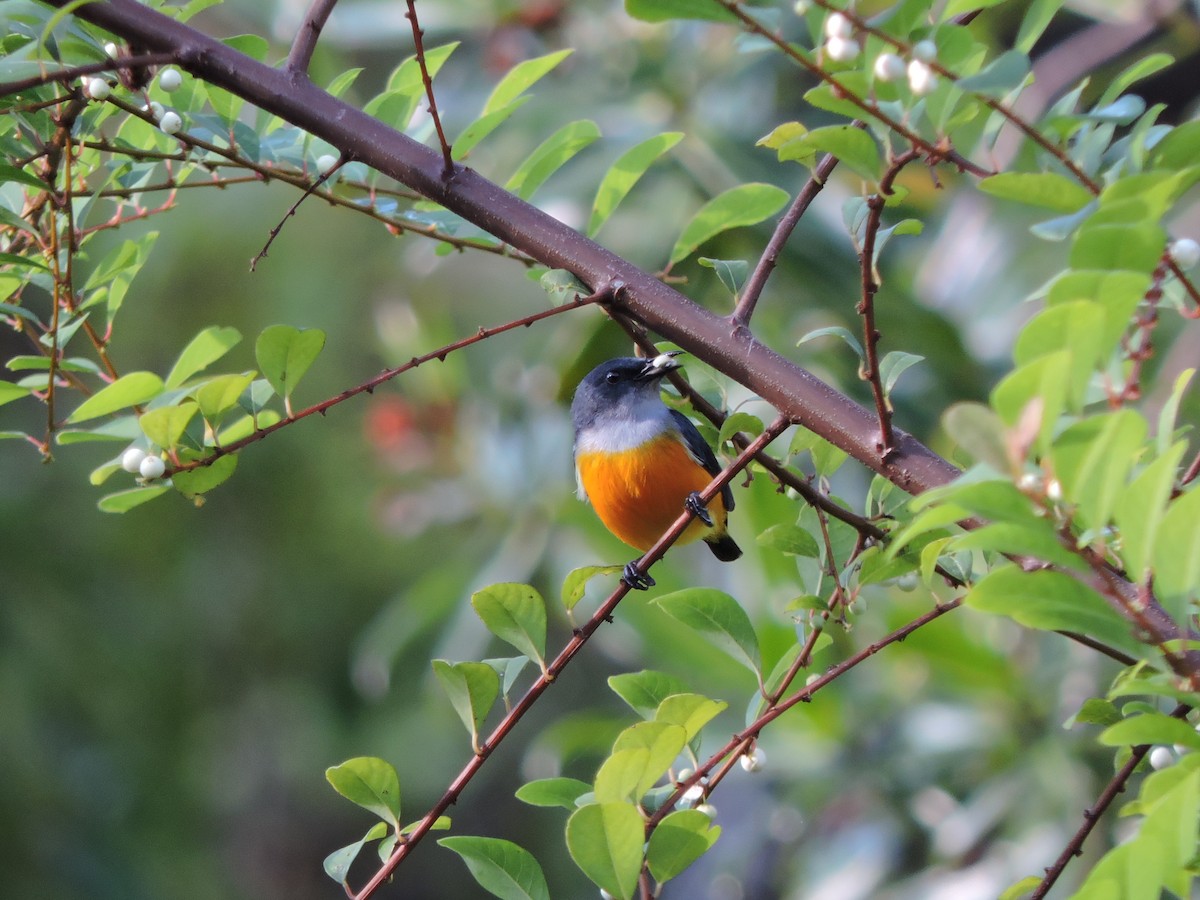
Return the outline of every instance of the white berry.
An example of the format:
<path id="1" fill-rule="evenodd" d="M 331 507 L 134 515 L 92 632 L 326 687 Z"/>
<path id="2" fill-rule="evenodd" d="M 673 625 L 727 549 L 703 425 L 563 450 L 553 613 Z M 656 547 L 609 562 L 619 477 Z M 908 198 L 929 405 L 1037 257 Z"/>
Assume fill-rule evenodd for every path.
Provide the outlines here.
<path id="1" fill-rule="evenodd" d="M 173 135 L 179 132 L 182 128 L 182 121 L 180 116 L 174 111 L 166 111 L 161 117 L 159 124 L 160 129 L 166 134 Z"/>
<path id="2" fill-rule="evenodd" d="M 933 92 L 938 87 L 938 79 L 936 75 L 927 63 L 918 59 L 914 59 L 909 64 L 907 70 L 909 86 L 913 93 L 919 96 L 926 95 Z"/>
<path id="3" fill-rule="evenodd" d="M 1063 496 L 1063 492 L 1061 482 L 1056 479 L 1052 479 L 1046 483 L 1046 495 L 1049 500 L 1056 502 L 1061 500 Z"/>
<path id="4" fill-rule="evenodd" d="M 152 480 L 161 477 L 165 471 L 165 463 L 159 456 L 153 455 L 147 455 L 141 462 L 139 468 L 140 475 L 147 480 Z"/>
<path id="5" fill-rule="evenodd" d="M 156 121 L 161 119 L 165 111 L 165 109 L 162 104 L 156 101 L 151 101 L 150 103 L 142 107 L 143 111 L 150 113 Z"/>
<path id="6" fill-rule="evenodd" d="M 158 78 L 159 86 L 166 92 L 170 93 L 178 90 L 182 83 L 182 75 L 178 69 L 172 68 L 168 68 L 161 71 Z"/>
<path id="7" fill-rule="evenodd" d="M 875 78 L 884 82 L 896 81 L 905 75 L 905 65 L 903 60 L 897 55 L 893 53 L 882 53 L 876 60 L 874 67 Z"/>
<path id="8" fill-rule="evenodd" d="M 689 803 L 703 799 L 705 792 L 704 787 L 702 783 L 696 783 L 689 787 L 683 794 L 681 798 L 684 802 Z"/>
<path id="9" fill-rule="evenodd" d="M 125 450 L 121 457 L 121 467 L 127 472 L 134 474 L 139 473 L 141 464 L 146 458 L 146 453 L 140 448 L 131 446 Z"/>
<path id="10" fill-rule="evenodd" d="M 715 819 L 717 815 L 717 808 L 711 804 L 703 803 L 694 808 L 707 816 L 710 820 Z"/>
<path id="11" fill-rule="evenodd" d="M 118 46 L 113 42 L 109 42 L 104 45 L 104 53 L 110 58 L 115 58 L 118 54 Z"/>
<path id="12" fill-rule="evenodd" d="M 324 154 L 319 157 L 316 163 L 318 171 L 322 174 L 330 172 L 338 163 L 339 157 L 332 154 Z"/>
<path id="13" fill-rule="evenodd" d="M 833 60 L 841 62 L 849 62 L 858 56 L 861 48 L 858 42 L 852 38 L 846 38 L 834 35 L 827 40 L 825 47 L 826 54 Z"/>
<path id="14" fill-rule="evenodd" d="M 1183 269 L 1190 269 L 1200 262 L 1200 243 L 1190 238 L 1180 238 L 1170 244 L 1169 251 L 1178 266 Z"/>
<path id="15" fill-rule="evenodd" d="M 930 62 L 936 59 L 937 53 L 937 46 L 932 40 L 926 39 L 916 43 L 912 48 L 911 54 L 913 59 L 925 62 Z"/>
<path id="16" fill-rule="evenodd" d="M 839 12 L 834 12 L 827 17 L 825 23 L 825 33 L 828 38 L 848 38 L 852 36 L 853 32 L 853 24 L 846 16 Z"/>
<path id="17" fill-rule="evenodd" d="M 103 100 L 109 96 L 111 92 L 111 87 L 103 78 L 97 77 L 93 77 L 87 82 L 86 89 L 87 94 L 93 99 L 98 100 Z"/>
<path id="18" fill-rule="evenodd" d="M 1170 748 L 1163 746 L 1157 746 L 1149 753 L 1149 760 L 1151 767 L 1157 770 L 1167 768 L 1174 764 L 1175 758 Z"/>
<path id="19" fill-rule="evenodd" d="M 799 16 L 802 16 L 808 13 L 811 8 L 811 0 L 795 0 L 793 7 L 795 14 Z"/>
<path id="20" fill-rule="evenodd" d="M 751 773 L 759 772 L 765 764 L 766 760 L 766 754 L 760 747 L 756 746 L 753 751 L 740 757 L 739 762 L 744 770 Z"/>

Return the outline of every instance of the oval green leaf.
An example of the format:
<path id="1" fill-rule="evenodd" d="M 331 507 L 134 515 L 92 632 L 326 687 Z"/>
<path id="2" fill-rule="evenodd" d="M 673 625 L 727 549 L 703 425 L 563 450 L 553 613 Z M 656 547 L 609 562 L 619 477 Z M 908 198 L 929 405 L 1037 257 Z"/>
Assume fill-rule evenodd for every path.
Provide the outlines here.
<path id="1" fill-rule="evenodd" d="M 356 757 L 327 769 L 325 775 L 332 787 L 345 798 L 376 815 L 398 829 L 401 806 L 400 784 L 395 768 L 385 760 L 373 757 Z"/>
<path id="2" fill-rule="evenodd" d="M 734 228 L 755 225 L 777 213 L 790 198 L 787 192 L 773 185 L 758 183 L 749 183 L 729 189 L 706 203 L 692 218 L 683 230 L 671 253 L 669 263 L 673 265 L 683 260 L 700 247 L 703 243 L 721 232 Z"/>
<path id="3" fill-rule="evenodd" d="M 587 231 L 588 237 L 594 237 L 620 203 L 654 162 L 683 138 L 683 132 L 668 132 L 643 141 L 623 153 L 610 167 L 601 182 L 595 197 Z"/>
<path id="4" fill-rule="evenodd" d="M 80 404 L 66 420 L 71 424 L 88 420 L 146 402 L 161 393 L 165 385 L 157 374 L 142 371 L 130 373 L 120 378 Z"/>
<path id="5" fill-rule="evenodd" d="M 545 601 L 533 587 L 523 584 L 507 583 L 492 585 L 482 589 L 474 594 L 471 599 L 472 606 L 489 631 L 538 663 L 545 671 L 544 656 L 547 625 Z"/>
<path id="6" fill-rule="evenodd" d="M 591 804 L 578 809 L 568 820 L 565 836 L 571 857 L 588 878 L 615 898 L 630 900 L 635 894 L 642 863 L 642 848 L 644 840 L 644 825 L 642 817 L 632 804 L 620 802 Z"/>
<path id="7" fill-rule="evenodd" d="M 458 854 L 481 887 L 502 900 L 550 900 L 549 890 L 542 869 L 532 854 L 511 841 L 494 838 L 471 836 L 456 836 L 440 839 L 437 844 Z"/>

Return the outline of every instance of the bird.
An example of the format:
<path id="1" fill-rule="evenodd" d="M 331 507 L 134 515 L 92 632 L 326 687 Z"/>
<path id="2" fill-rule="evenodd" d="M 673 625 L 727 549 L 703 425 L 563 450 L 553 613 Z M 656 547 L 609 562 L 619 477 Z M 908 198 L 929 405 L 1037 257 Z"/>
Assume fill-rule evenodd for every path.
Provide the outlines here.
<path id="1" fill-rule="evenodd" d="M 696 515 L 678 540 L 679 544 L 701 539 L 720 561 L 734 561 L 743 553 L 727 531 L 727 515 L 734 507 L 734 496 L 727 483 L 706 508 L 699 494 L 722 469 L 712 450 L 688 417 L 666 406 L 660 394 L 661 378 L 682 366 L 673 358 L 683 351 L 670 351 L 650 359 L 627 357 L 611 359 L 594 368 L 577 386 L 571 407 L 574 430 L 574 454 L 579 498 L 591 502 L 603 524 L 623 542 L 643 552 L 649 549 L 686 508 Z M 633 589 L 646 590 L 656 582 L 637 568 L 636 560 L 625 565 L 622 580 Z"/>

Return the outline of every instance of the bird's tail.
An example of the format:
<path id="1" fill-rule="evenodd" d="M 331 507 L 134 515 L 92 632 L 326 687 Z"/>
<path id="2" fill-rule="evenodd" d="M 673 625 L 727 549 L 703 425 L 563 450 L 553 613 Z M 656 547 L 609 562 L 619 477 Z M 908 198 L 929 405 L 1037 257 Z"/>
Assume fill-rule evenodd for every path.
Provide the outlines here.
<path id="1" fill-rule="evenodd" d="M 721 534 L 703 538 L 716 558 L 724 562 L 728 562 L 738 559 L 742 554 L 742 550 L 728 534 Z"/>

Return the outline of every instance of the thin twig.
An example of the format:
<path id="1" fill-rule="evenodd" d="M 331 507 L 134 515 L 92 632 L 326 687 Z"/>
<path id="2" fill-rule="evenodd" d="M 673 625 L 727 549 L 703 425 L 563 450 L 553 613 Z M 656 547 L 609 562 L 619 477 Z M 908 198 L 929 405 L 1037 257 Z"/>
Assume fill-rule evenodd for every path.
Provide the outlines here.
<path id="1" fill-rule="evenodd" d="M 313 0 L 295 37 L 285 64 L 285 69 L 295 75 L 307 77 L 309 65 L 321 32 L 338 0 Z"/>
<path id="2" fill-rule="evenodd" d="M 451 353 L 510 330 L 530 326 L 539 321 L 590 304 L 600 302 L 607 296 L 607 288 L 586 297 L 577 297 L 573 301 L 490 328 L 480 327 L 477 333 L 416 357 L 401 365 L 384 371 L 370 379 L 333 397 L 290 415 L 269 426 L 258 429 L 240 440 L 214 447 L 210 455 L 169 468 L 163 477 L 168 477 L 177 472 L 210 466 L 219 459 L 263 439 L 275 431 L 315 414 L 323 414 L 329 409 L 359 394 L 373 392 L 375 388 L 405 372 L 436 359 L 442 362 Z"/>
<path id="3" fill-rule="evenodd" d="M 444 133 L 437 107 L 431 78 L 428 70 L 423 43 L 423 31 L 419 25 L 416 10 L 416 0 L 406 0 L 408 9 L 405 16 L 411 23 L 416 55 L 429 105 L 428 109 L 435 127 L 444 161 L 443 180 L 449 180 L 454 173 L 454 164 L 451 153 L 451 148 Z"/>
<path id="4" fill-rule="evenodd" d="M 600 606 L 584 625 L 577 629 L 570 640 L 546 670 L 503 718 L 438 801 L 406 836 L 400 839 L 390 857 L 355 896 L 355 900 L 366 900 L 384 883 L 459 796 L 500 743 L 511 733 L 525 714 L 558 677 L 591 636 L 605 621 L 609 621 L 619 603 L 632 588 L 622 580 L 618 586 Z M 752 460 L 755 454 L 786 429 L 788 423 L 785 417 L 779 417 L 775 422 L 717 476 L 710 483 L 700 494 L 702 502 L 708 502 Z M 665 553 L 691 523 L 695 514 L 685 508 L 672 525 L 638 563 L 643 573 Z"/>
<path id="5" fill-rule="evenodd" d="M 735 308 L 729 317 L 735 328 L 748 328 L 750 319 L 768 279 L 772 273 L 785 246 L 799 221 L 822 188 L 839 161 L 833 154 L 826 154 L 814 168 L 811 176 L 795 198 L 785 215 L 780 219 L 755 268 L 745 285 Z"/>
<path id="6" fill-rule="evenodd" d="M 687 779 L 678 783 L 675 791 L 649 819 L 647 829 L 651 829 L 670 813 L 688 788 L 699 783 L 725 758 L 736 751 L 740 745 L 756 740 L 763 729 L 797 704 L 809 702 L 817 692 L 853 668 L 891 644 L 902 641 L 912 633 L 962 604 L 962 599 L 958 598 L 938 605 L 838 664 L 831 667 L 818 678 L 781 702 L 772 704 L 745 729 L 737 733 L 720 749 L 714 753 Z M 715 779 L 709 779 L 708 788 L 715 786 Z"/>
<path id="7" fill-rule="evenodd" d="M 1084 843 L 1099 820 L 1119 794 L 1123 792 L 1129 779 L 1150 749 L 1152 745 L 1139 745 L 1131 748 L 1131 756 L 1110 780 L 1093 805 L 1084 811 L 1082 823 L 1053 864 L 1045 870 L 1045 876 L 1034 891 L 1029 896 L 1029 900 L 1042 900 L 1054 885 L 1071 859 L 1080 855 Z M 1181 719 L 1192 709 L 1189 705 L 1181 704 L 1170 713 L 1173 717 Z"/>
<path id="8" fill-rule="evenodd" d="M 250 262 L 250 272 L 254 272 L 259 261 L 266 258 L 270 247 L 283 228 L 288 218 L 295 215 L 299 206 L 347 162 L 347 157 L 344 151 L 338 158 L 336 163 L 326 171 L 320 172 L 317 179 L 307 186 L 302 194 L 285 214 L 277 225 L 270 230 L 269 236 L 263 247 Z"/>
<path id="9" fill-rule="evenodd" d="M 881 336 L 876 327 L 874 307 L 874 299 L 879 286 L 875 265 L 875 245 L 887 197 L 892 194 L 895 179 L 903 168 L 918 157 L 916 149 L 910 149 L 895 157 L 881 179 L 878 191 L 867 200 L 868 213 L 865 224 L 860 263 L 862 296 L 856 310 L 863 320 L 865 362 L 861 375 L 870 385 L 880 426 L 879 450 L 885 460 L 896 451 L 890 405 L 882 383 L 878 354 L 878 343 Z"/>
<path id="10" fill-rule="evenodd" d="M 0 97 L 54 82 L 68 83 L 83 76 L 114 70 L 129 70 L 172 63 L 176 58 L 175 53 L 155 52 L 128 56 L 48 72 L 11 82 L 0 83 Z"/>

